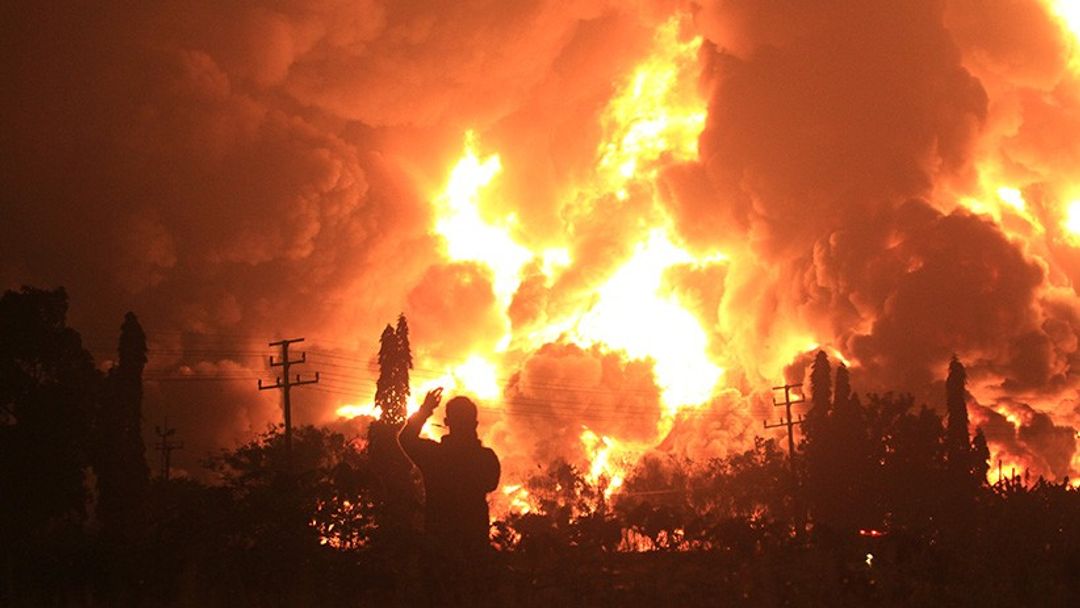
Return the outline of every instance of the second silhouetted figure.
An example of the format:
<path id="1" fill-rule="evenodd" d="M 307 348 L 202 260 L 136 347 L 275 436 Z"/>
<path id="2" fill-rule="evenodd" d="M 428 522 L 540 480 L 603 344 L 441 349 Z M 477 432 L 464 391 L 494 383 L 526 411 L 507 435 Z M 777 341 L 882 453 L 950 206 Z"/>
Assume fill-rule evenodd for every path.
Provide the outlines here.
<path id="1" fill-rule="evenodd" d="M 450 431 L 440 442 L 419 437 L 422 427 L 440 403 L 442 388 L 429 392 L 419 410 L 408 419 L 399 437 L 401 447 L 422 472 L 426 496 L 425 514 L 426 530 L 430 538 L 445 550 L 469 554 L 485 550 L 488 546 L 489 515 L 486 494 L 496 489 L 500 475 L 499 461 L 493 450 L 482 446 L 477 434 L 477 407 L 470 399 L 460 396 L 450 399 L 446 406 L 446 423 Z"/>

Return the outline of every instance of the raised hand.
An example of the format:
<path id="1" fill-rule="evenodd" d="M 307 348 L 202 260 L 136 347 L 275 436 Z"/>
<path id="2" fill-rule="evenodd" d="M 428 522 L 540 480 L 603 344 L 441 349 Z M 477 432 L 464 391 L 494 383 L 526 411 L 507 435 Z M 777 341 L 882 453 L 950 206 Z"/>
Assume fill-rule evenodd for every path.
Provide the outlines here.
<path id="1" fill-rule="evenodd" d="M 440 405 L 443 389 L 441 386 L 428 392 L 421 407 L 421 409 L 431 413 Z"/>

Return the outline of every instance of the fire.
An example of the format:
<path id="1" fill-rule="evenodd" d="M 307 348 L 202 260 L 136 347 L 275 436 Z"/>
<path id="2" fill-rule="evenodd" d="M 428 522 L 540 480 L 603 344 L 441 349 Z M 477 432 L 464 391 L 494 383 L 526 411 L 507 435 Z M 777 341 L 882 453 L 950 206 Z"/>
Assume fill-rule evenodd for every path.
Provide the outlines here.
<path id="1" fill-rule="evenodd" d="M 478 356 L 472 356 L 462 363 L 451 367 L 446 373 L 416 384 L 407 401 L 406 407 L 407 413 L 411 414 L 418 410 L 422 400 L 430 390 L 441 387 L 447 392 L 472 395 L 482 400 L 496 399 L 501 392 L 499 386 L 496 368 L 490 361 Z M 338 417 L 351 418 L 363 416 L 377 418 L 382 410 L 372 402 L 367 403 L 342 405 L 335 410 Z M 424 431 L 429 430 L 429 424 Z"/>
<path id="2" fill-rule="evenodd" d="M 520 283 L 520 270 L 534 256 L 529 250 L 516 242 L 512 235 L 517 220 L 513 214 L 505 215 L 498 223 L 488 223 L 481 214 L 481 193 L 503 169 L 499 155 L 493 154 L 481 159 L 476 150 L 476 137 L 473 131 L 466 132 L 464 154 L 451 171 L 445 189 L 433 201 L 437 218 L 434 228 L 435 232 L 443 237 L 449 260 L 477 262 L 491 269 L 495 295 L 505 308 L 509 304 Z"/>
<path id="3" fill-rule="evenodd" d="M 655 178 L 655 167 L 650 163 L 664 156 L 677 161 L 697 158 L 697 140 L 705 124 L 706 113 L 703 100 L 688 88 L 694 81 L 694 75 L 686 73 L 694 66 L 694 58 L 702 41 L 699 36 L 683 42 L 679 38 L 681 21 L 676 15 L 659 28 L 655 40 L 654 54 L 641 64 L 611 101 L 601 121 L 609 135 L 601 146 L 598 171 L 603 191 L 615 194 L 620 200 L 628 197 L 626 186 L 633 178 Z"/>
<path id="4" fill-rule="evenodd" d="M 1017 456 L 1008 452 L 1004 447 L 991 442 L 988 447 L 990 451 L 990 466 L 987 472 L 987 483 L 994 484 L 1000 481 L 1007 480 L 1017 477 L 1023 477 L 1028 470 L 1027 465 Z"/>
<path id="5" fill-rule="evenodd" d="M 1068 30 L 1074 37 L 1080 38 L 1080 5 L 1074 0 L 1048 0 L 1048 6 L 1051 12 L 1058 17 L 1064 28 Z"/>
<path id="6" fill-rule="evenodd" d="M 595 486 L 603 486 L 605 499 L 609 498 L 620 489 L 624 482 L 625 472 L 620 464 L 614 459 L 613 452 L 618 442 L 609 437 L 598 435 L 588 427 L 583 427 L 583 433 L 579 436 L 583 446 L 589 457 L 590 465 L 584 477 L 587 482 Z"/>
<path id="7" fill-rule="evenodd" d="M 1062 225 L 1067 234 L 1074 239 L 1080 239 L 1080 200 L 1073 200 L 1068 204 L 1064 221 Z"/>
<path id="8" fill-rule="evenodd" d="M 336 414 L 338 417 L 347 418 L 366 417 L 377 418 L 382 410 L 373 403 L 366 404 L 345 404 L 336 409 Z"/>
<path id="9" fill-rule="evenodd" d="M 664 230 L 657 229 L 652 232 L 648 241 L 639 245 L 635 253 L 598 291 L 598 303 L 580 319 L 575 329 L 576 338 L 585 343 L 601 343 L 622 351 L 632 358 L 655 360 L 655 371 L 665 404 L 674 412 L 680 406 L 703 403 L 709 399 L 723 371 L 709 359 L 707 334 L 696 317 L 675 299 L 660 295 L 664 272 L 674 264 L 698 262 L 689 253 L 673 244 Z"/>
<path id="10" fill-rule="evenodd" d="M 529 327 L 514 336 L 506 315 L 506 334 L 495 350 L 472 352 L 463 361 L 434 361 L 416 352 L 417 367 L 440 371 L 414 388 L 409 411 L 430 387 L 441 386 L 449 393 L 465 392 L 497 404 L 503 380 L 510 375 L 521 353 L 529 353 L 547 342 L 563 340 L 621 353 L 628 359 L 651 360 L 665 415 L 658 436 L 679 408 L 707 404 L 719 386 L 724 372 L 710 349 L 710 330 L 664 285 L 669 269 L 731 263 L 721 252 L 694 253 L 680 243 L 656 194 L 654 181 L 663 165 L 697 159 L 698 139 L 706 121 L 706 102 L 697 89 L 697 53 L 703 39 L 681 35 L 686 17 L 677 14 L 658 27 L 650 54 L 618 86 L 600 119 L 602 137 L 596 151 L 596 168 L 593 178 L 571 190 L 562 203 L 567 224 L 561 234 L 542 235 L 543 248 L 532 248 L 520 236 L 516 215 L 496 211 L 513 208 L 513 201 L 489 200 L 504 170 L 498 152 L 481 152 L 481 139 L 473 130 L 465 133 L 462 154 L 452 165 L 442 189 L 432 196 L 433 234 L 440 237 L 447 260 L 474 263 L 490 270 L 496 302 L 507 311 L 522 281 L 522 271 L 528 264 L 542 271 L 550 284 L 572 265 L 575 208 L 619 204 L 632 198 L 645 202 L 637 244 L 627 258 L 616 264 L 592 288 L 592 297 L 550 319 L 541 327 Z M 608 497 L 622 485 L 624 476 L 614 454 L 627 455 L 638 449 L 585 429 L 580 438 L 589 460 L 587 481 L 604 485 Z M 525 513 L 529 501 L 521 486 L 509 486 L 505 491 L 512 509 Z M 377 415 L 372 405 L 346 405 L 338 409 L 339 416 Z"/>
<path id="11" fill-rule="evenodd" d="M 1003 202 L 1011 207 L 1018 212 L 1023 213 L 1026 209 L 1026 203 L 1020 190 L 1015 188 L 1003 187 L 999 187 L 997 191 L 998 198 Z"/>
<path id="12" fill-rule="evenodd" d="M 516 202 L 495 197 L 505 176 L 502 155 L 486 146 L 481 132 L 466 131 L 460 156 L 451 162 L 443 186 L 431 195 L 431 234 L 439 238 L 445 260 L 474 263 L 489 272 L 505 332 L 495 347 L 485 346 L 452 361 L 432 359 L 421 350 L 415 353 L 418 368 L 427 370 L 413 389 L 410 412 L 428 389 L 441 385 L 449 394 L 468 393 L 497 410 L 505 385 L 527 356 L 548 342 L 568 342 L 622 355 L 626 360 L 650 360 L 662 407 L 656 437 L 662 437 L 682 408 L 707 406 L 724 387 L 726 367 L 775 380 L 792 360 L 823 347 L 835 362 L 859 365 L 798 319 L 779 320 L 768 351 L 760 361 L 742 361 L 738 352 L 722 352 L 740 321 L 722 313 L 715 322 L 704 322 L 670 285 L 675 269 L 738 268 L 740 251 L 695 251 L 681 240 L 659 194 L 656 180 L 666 166 L 698 159 L 698 140 L 706 122 L 707 103 L 698 88 L 698 52 L 703 39 L 684 35 L 687 18 L 677 14 L 658 27 L 650 51 L 616 86 L 599 119 L 600 132 L 593 173 L 560 191 L 558 203 L 563 225 L 542 235 L 526 234 L 513 210 Z M 970 191 L 950 192 L 950 199 L 994 220 L 1010 237 L 1042 241 L 1063 235 L 1080 244 L 1080 198 L 1067 204 L 1066 189 L 1031 190 L 1038 176 L 1015 180 L 996 156 L 987 155 L 976 163 L 978 180 Z M 598 213 L 635 214 L 623 257 L 596 269 L 596 276 L 529 325 L 511 326 L 509 312 L 527 270 L 542 273 L 545 287 L 554 288 L 575 265 L 592 261 L 575 259 L 580 218 Z M 625 473 L 617 462 L 630 461 L 648 447 L 585 429 L 578 438 L 586 456 L 587 482 L 606 485 L 605 496 L 618 491 Z M 503 490 L 512 511 L 524 513 L 531 509 L 527 490 L 513 482 Z M 1076 9 L 1057 1 L 1052 10 L 1075 32 L 1080 32 Z M 372 405 L 347 405 L 337 411 L 342 416 L 377 415 Z"/>
<path id="13" fill-rule="evenodd" d="M 841 363 L 847 367 L 851 367 L 853 364 L 851 360 L 843 355 L 838 349 L 830 347 L 825 349 L 831 360 Z M 823 348 L 821 344 L 817 342 L 811 342 L 810 344 L 802 348 L 798 354 L 815 353 Z"/>
<path id="14" fill-rule="evenodd" d="M 675 265 L 725 263 L 728 257 L 718 251 L 706 256 L 695 256 L 676 243 L 663 211 L 658 212 L 659 221 L 648 231 L 631 256 L 597 289 L 595 305 L 557 328 L 571 327 L 570 338 L 583 345 L 600 344 L 625 353 L 630 358 L 651 359 L 667 412 L 673 415 L 678 408 L 708 402 L 724 370 L 710 359 L 708 333 L 697 318 L 676 299 L 661 293 L 665 272 Z M 610 102 L 602 120 L 606 136 L 598 151 L 598 182 L 590 190 L 601 195 L 614 194 L 619 201 L 628 198 L 628 185 L 634 182 L 650 188 L 659 163 L 697 158 L 697 141 L 705 122 L 705 102 L 692 87 L 695 80 L 692 70 L 701 39 L 679 40 L 681 19 L 675 15 L 660 27 L 654 40 L 654 53 L 637 67 Z"/>
<path id="15" fill-rule="evenodd" d="M 508 507 L 509 512 L 522 515 L 528 514 L 535 509 L 529 500 L 530 494 L 526 488 L 521 484 L 511 484 L 503 487 L 502 492 L 509 502 Z"/>
<path id="16" fill-rule="evenodd" d="M 1003 185 L 992 176 L 996 171 L 989 166 L 983 166 L 980 172 L 984 174 L 980 182 L 980 192 L 974 196 L 961 196 L 958 202 L 974 213 L 988 217 L 1000 226 L 1007 234 L 1019 236 L 1018 228 L 1010 224 L 1010 220 L 1017 219 L 1023 221 L 1024 231 L 1040 236 L 1046 235 L 1046 228 L 1030 208 L 1021 189 L 1011 185 Z"/>
<path id="17" fill-rule="evenodd" d="M 665 272 L 674 265 L 722 263 L 727 259 L 720 253 L 697 257 L 675 243 L 662 212 L 656 214 L 654 225 L 635 249 L 635 253 L 596 287 L 596 297 L 589 307 L 571 312 L 531 335 L 528 346 L 534 347 L 562 336 L 584 345 L 600 344 L 634 359 L 652 359 L 664 402 L 671 412 L 683 406 L 707 402 L 724 371 L 709 358 L 707 332 L 693 314 L 674 297 L 661 293 Z M 606 135 L 597 152 L 597 182 L 583 187 L 584 199 L 595 202 L 607 194 L 625 198 L 631 181 L 650 188 L 659 163 L 696 158 L 697 139 L 704 124 L 705 101 L 692 90 L 694 58 L 702 39 L 679 40 L 680 18 L 674 17 L 658 29 L 653 54 L 638 66 L 613 97 L 601 120 Z M 479 155 L 477 134 L 467 132 L 463 154 L 454 166 L 441 193 L 434 197 L 435 232 L 444 239 L 448 259 L 485 264 L 492 272 L 496 298 L 508 306 L 520 282 L 522 267 L 535 260 L 550 279 L 570 265 L 569 246 L 558 245 L 534 252 L 514 238 L 515 218 L 511 213 L 494 223 L 484 219 L 484 191 L 502 172 L 499 154 Z M 469 359 L 471 369 L 485 369 L 481 388 L 473 388 L 487 397 L 497 396 L 497 353 L 473 353 Z"/>

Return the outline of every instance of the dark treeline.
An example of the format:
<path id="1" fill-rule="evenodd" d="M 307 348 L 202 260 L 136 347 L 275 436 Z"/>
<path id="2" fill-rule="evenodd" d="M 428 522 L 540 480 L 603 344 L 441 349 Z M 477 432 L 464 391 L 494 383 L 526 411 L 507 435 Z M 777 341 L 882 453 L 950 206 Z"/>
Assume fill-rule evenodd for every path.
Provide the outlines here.
<path id="1" fill-rule="evenodd" d="M 1077 605 L 1080 600 L 1080 493 L 1068 483 L 1015 477 L 987 483 L 988 451 L 981 431 L 969 437 L 964 369 L 957 359 L 949 366 L 943 416 L 903 394 L 856 394 L 846 371 L 819 353 L 811 369 L 810 404 L 794 461 L 773 441 L 759 438 L 745 451 L 694 462 L 654 453 L 641 460 L 617 492 L 609 492 L 609 479 L 589 484 L 583 471 L 567 462 L 543 463 L 524 484 L 532 508 L 493 523 L 491 560 L 476 564 L 467 590 L 431 589 L 431 563 L 424 561 L 418 478 L 392 440 L 404 421 L 411 361 L 405 317 L 382 333 L 376 401 L 384 415 L 359 439 L 313 426 L 295 429 L 290 453 L 277 426 L 242 447 L 205 458 L 218 483 L 150 477 L 139 427 L 147 337 L 132 313 L 118 321 L 118 355 L 113 368 L 101 373 L 66 320 L 66 293 L 25 288 L 0 297 L 0 604 L 21 606 L 466 605 L 679 605 L 832 606 Z"/>

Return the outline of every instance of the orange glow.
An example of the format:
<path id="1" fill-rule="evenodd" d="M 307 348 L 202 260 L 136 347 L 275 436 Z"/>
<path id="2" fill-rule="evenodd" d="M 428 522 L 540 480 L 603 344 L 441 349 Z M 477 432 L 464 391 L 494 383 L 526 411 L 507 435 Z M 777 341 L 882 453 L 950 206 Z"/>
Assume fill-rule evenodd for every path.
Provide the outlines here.
<path id="1" fill-rule="evenodd" d="M 1067 234 L 1074 239 L 1080 239 L 1080 200 L 1073 200 L 1067 205 L 1065 218 L 1062 225 Z"/>
<path id="2" fill-rule="evenodd" d="M 656 177 L 653 162 L 663 156 L 676 160 L 688 160 L 697 158 L 697 140 L 705 124 L 706 113 L 703 101 L 690 89 L 694 79 L 686 72 L 694 66 L 694 59 L 701 42 L 700 36 L 686 41 L 679 40 L 680 18 L 669 19 L 656 34 L 654 54 L 636 68 L 632 75 L 611 100 L 602 120 L 608 134 L 600 149 L 598 171 L 601 190 L 624 200 L 628 195 L 626 188 L 631 180 Z"/>
<path id="3" fill-rule="evenodd" d="M 477 155 L 475 134 L 470 130 L 465 137 L 465 149 L 463 155 L 453 168 L 443 191 L 434 201 L 437 219 L 433 230 L 445 239 L 447 258 L 454 261 L 473 261 L 487 266 L 493 273 L 495 294 L 503 306 L 508 305 L 520 282 L 521 267 L 533 257 L 530 251 L 516 242 L 511 234 L 517 218 L 512 214 L 505 215 L 497 225 L 485 221 L 480 212 L 480 202 L 483 189 L 489 185 L 502 170 L 501 158 L 495 153 L 482 159 Z"/>
<path id="4" fill-rule="evenodd" d="M 704 406 L 723 388 L 724 367 L 711 343 L 716 328 L 707 327 L 666 283 L 669 272 L 675 267 L 704 269 L 734 263 L 724 251 L 693 252 L 680 242 L 656 190 L 655 181 L 663 166 L 698 159 L 698 139 L 705 124 L 707 102 L 699 92 L 697 55 L 703 39 L 682 36 L 686 16 L 676 15 L 658 27 L 651 51 L 619 84 L 600 118 L 601 133 L 592 179 L 575 186 L 562 204 L 569 219 L 577 209 L 645 200 L 637 240 L 626 259 L 618 260 L 590 286 L 589 297 L 574 300 L 575 306 L 561 309 L 542 324 L 511 332 L 508 312 L 527 265 L 540 269 L 550 286 L 573 264 L 574 228 L 571 222 L 563 234 L 545 235 L 542 246 L 535 246 L 520 237 L 516 215 L 494 211 L 513 207 L 513 201 L 492 200 L 503 174 L 502 158 L 496 150 L 484 150 L 479 134 L 467 131 L 461 156 L 452 162 L 442 189 L 432 196 L 432 233 L 441 239 L 446 260 L 473 262 L 490 270 L 496 302 L 505 312 L 506 334 L 494 349 L 475 350 L 459 361 L 438 361 L 417 353 L 417 366 L 431 371 L 413 389 L 410 412 L 418 406 L 416 397 L 439 385 L 449 394 L 464 392 L 494 405 L 499 400 L 503 384 L 519 362 L 520 353 L 529 353 L 549 342 L 565 341 L 621 354 L 626 360 L 651 360 L 662 407 L 656 438 L 662 437 L 680 408 Z M 587 456 L 587 482 L 604 485 L 604 496 L 612 496 L 623 484 L 626 463 L 651 446 L 632 444 L 585 429 L 579 438 Z M 527 512 L 529 495 L 518 483 L 503 489 L 512 511 Z M 340 416 L 375 415 L 371 406 L 346 405 L 338 410 Z"/>
<path id="5" fill-rule="evenodd" d="M 662 390 L 663 401 L 672 413 L 682 406 L 705 403 L 710 397 L 724 370 L 709 359 L 707 334 L 696 317 L 675 299 L 661 296 L 660 289 L 664 271 L 675 264 L 697 262 L 690 254 L 671 243 L 664 231 L 655 229 L 647 242 L 639 245 L 636 252 L 597 292 L 598 298 L 596 305 L 579 319 L 574 329 L 574 336 L 585 344 L 600 343 L 624 352 L 632 358 L 654 360 L 658 384 Z"/>
<path id="6" fill-rule="evenodd" d="M 1058 17 L 1063 27 L 1069 31 L 1075 38 L 1080 39 L 1080 4 L 1073 0 L 1047 0 L 1051 12 Z"/>
<path id="7" fill-rule="evenodd" d="M 654 438 L 661 440 L 683 408 L 707 408 L 721 392 L 738 390 L 744 398 L 770 388 L 792 362 L 823 348 L 833 362 L 857 369 L 861 363 L 836 347 L 844 344 L 796 315 L 779 316 L 757 337 L 769 344 L 765 352 L 748 354 L 745 312 L 753 306 L 712 307 L 717 316 L 709 318 L 672 284 L 674 274 L 683 271 L 721 270 L 746 277 L 756 266 L 745 250 L 697 250 L 681 238 L 656 183 L 666 167 L 699 159 L 698 141 L 706 122 L 708 104 L 699 89 L 701 37 L 685 35 L 690 18 L 677 14 L 658 26 L 648 53 L 616 83 L 611 97 L 598 116 L 598 132 L 592 169 L 553 196 L 561 226 L 539 235 L 528 232 L 514 213 L 518 201 L 500 199 L 509 191 L 503 156 L 477 131 L 466 131 L 458 158 L 448 159 L 441 187 L 430 195 L 432 219 L 429 232 L 439 240 L 442 260 L 474 263 L 490 273 L 493 296 L 504 332 L 500 338 L 447 361 L 415 352 L 417 367 L 426 370 L 414 384 L 410 412 L 430 387 L 473 395 L 493 410 L 499 410 L 504 388 L 529 355 L 548 343 L 561 342 L 618 354 L 625 360 L 650 361 L 662 408 Z M 1063 184 L 1040 190 L 1038 176 L 1016 173 L 997 154 L 985 153 L 976 156 L 974 179 L 934 201 L 946 212 L 958 204 L 998 225 L 1009 238 L 1026 243 L 1034 254 L 1043 255 L 1052 239 L 1080 246 L 1080 199 Z M 587 482 L 604 486 L 605 497 L 617 493 L 632 462 L 651 446 L 585 429 L 579 436 Z M 576 219 L 594 212 L 633 217 L 632 227 L 619 234 L 620 244 L 609 260 L 574 259 L 587 256 Z M 511 310 L 526 275 L 535 274 L 558 301 L 533 320 L 511 325 Z M 509 479 L 502 493 L 511 512 L 527 513 L 535 509 L 520 479 Z M 1080 40 L 1080 4 L 1046 0 L 1050 11 Z M 340 416 L 377 416 L 377 409 L 361 403 L 340 407 Z M 1019 428 L 1022 414 L 996 407 Z M 570 296 L 559 290 L 567 276 L 573 279 Z M 870 314 L 857 321 L 868 328 L 875 322 Z M 589 268 L 584 279 L 572 273 L 583 265 Z M 993 394 L 979 395 L 980 402 L 993 404 Z M 907 270 L 917 270 L 923 262 L 912 260 Z M 610 416 L 621 415 L 617 402 Z"/>
<path id="8" fill-rule="evenodd" d="M 589 467 L 585 475 L 585 480 L 592 485 L 604 487 L 604 499 L 609 498 L 622 487 L 625 477 L 625 471 L 622 463 L 617 462 L 614 453 L 617 449 L 618 442 L 609 437 L 598 435 L 586 426 L 580 436 L 581 442 L 588 456 L 589 462 Z"/>
<path id="9" fill-rule="evenodd" d="M 365 417 L 378 418 L 382 410 L 373 403 L 367 404 L 345 404 L 336 409 L 336 413 L 337 417 L 348 418 Z"/>
<path id="10" fill-rule="evenodd" d="M 509 500 L 508 508 L 509 512 L 516 514 L 523 515 L 527 514 L 534 510 L 533 506 L 529 501 L 530 495 L 527 489 L 521 484 L 512 484 L 502 487 L 502 493 Z"/>

